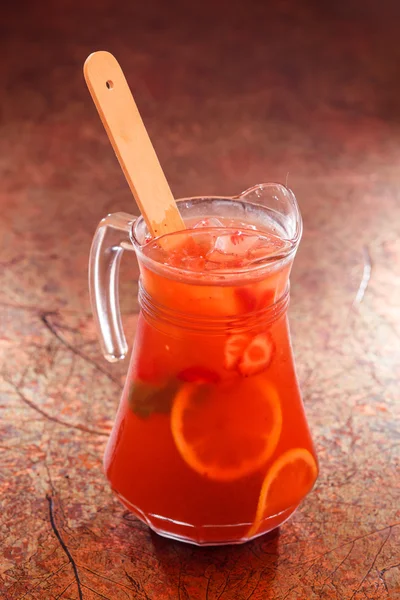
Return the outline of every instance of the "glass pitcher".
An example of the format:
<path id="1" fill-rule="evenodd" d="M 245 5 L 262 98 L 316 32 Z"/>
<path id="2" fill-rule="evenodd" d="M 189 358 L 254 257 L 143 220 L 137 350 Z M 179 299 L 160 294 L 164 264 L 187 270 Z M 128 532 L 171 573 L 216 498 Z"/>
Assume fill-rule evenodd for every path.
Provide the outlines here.
<path id="1" fill-rule="evenodd" d="M 152 240 L 142 217 L 137 218 L 125 213 L 109 214 L 97 227 L 90 254 L 90 287 L 92 307 L 104 355 L 111 362 L 125 358 L 127 351 L 118 304 L 118 270 L 123 250 L 135 250 L 140 269 L 139 300 L 141 309 L 127 376 L 116 419 L 105 453 L 104 468 L 110 485 L 122 504 L 160 535 L 201 545 L 241 543 L 274 529 L 290 517 L 317 480 L 318 467 L 296 377 L 288 327 L 289 274 L 302 232 L 301 216 L 293 192 L 279 184 L 261 184 L 236 197 L 206 197 L 178 200 L 178 207 L 188 229 Z"/>

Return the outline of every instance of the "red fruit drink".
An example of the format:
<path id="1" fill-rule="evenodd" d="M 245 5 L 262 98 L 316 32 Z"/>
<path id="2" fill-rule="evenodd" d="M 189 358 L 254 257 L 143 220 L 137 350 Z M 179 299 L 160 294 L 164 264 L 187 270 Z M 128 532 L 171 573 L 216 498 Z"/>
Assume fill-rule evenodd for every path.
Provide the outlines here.
<path id="1" fill-rule="evenodd" d="M 108 480 L 122 503 L 160 534 L 200 544 L 239 543 L 275 528 L 289 517 L 313 486 L 317 476 L 317 461 L 306 420 L 295 372 L 286 315 L 289 298 L 288 278 L 298 239 L 290 239 L 278 219 L 260 207 L 240 219 L 231 207 L 233 201 L 220 199 L 218 211 L 207 212 L 211 205 L 197 199 L 197 215 L 193 216 L 193 204 L 182 210 L 188 230 L 148 242 L 135 224 L 133 236 L 141 270 L 139 297 L 141 308 L 129 370 L 116 421 L 105 455 L 105 469 Z"/>

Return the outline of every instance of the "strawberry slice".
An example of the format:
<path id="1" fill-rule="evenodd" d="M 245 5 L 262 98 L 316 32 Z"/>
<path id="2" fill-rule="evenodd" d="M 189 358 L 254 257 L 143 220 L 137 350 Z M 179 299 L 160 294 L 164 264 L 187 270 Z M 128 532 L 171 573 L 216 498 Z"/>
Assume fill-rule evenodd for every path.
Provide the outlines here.
<path id="1" fill-rule="evenodd" d="M 243 286 L 236 289 L 235 291 L 238 299 L 245 312 L 251 312 L 257 309 L 257 296 L 251 288 L 250 286 Z"/>
<path id="2" fill-rule="evenodd" d="M 235 290 L 238 299 L 245 312 L 249 312 L 266 308 L 274 303 L 275 288 L 269 288 L 263 289 L 263 287 L 255 285 L 251 286 L 241 286 Z"/>
<path id="3" fill-rule="evenodd" d="M 272 339 L 268 333 L 256 335 L 246 347 L 240 360 L 238 366 L 239 372 L 244 376 L 249 376 L 258 374 L 265 370 L 271 363 L 275 348 Z"/>
<path id="4" fill-rule="evenodd" d="M 220 378 L 218 374 L 204 367 L 198 366 L 193 367 L 189 367 L 183 370 L 179 373 L 177 377 L 182 381 L 193 383 L 217 383 Z"/>
<path id="5" fill-rule="evenodd" d="M 270 306 L 274 303 L 275 295 L 275 290 L 273 289 L 267 289 L 260 295 L 257 308 L 262 309 L 262 308 L 266 308 Z"/>
<path id="6" fill-rule="evenodd" d="M 229 337 L 225 345 L 224 365 L 227 370 L 231 370 L 235 369 L 238 365 L 243 356 L 244 352 L 246 348 L 249 344 L 251 340 L 251 336 L 248 334 L 234 334 Z"/>

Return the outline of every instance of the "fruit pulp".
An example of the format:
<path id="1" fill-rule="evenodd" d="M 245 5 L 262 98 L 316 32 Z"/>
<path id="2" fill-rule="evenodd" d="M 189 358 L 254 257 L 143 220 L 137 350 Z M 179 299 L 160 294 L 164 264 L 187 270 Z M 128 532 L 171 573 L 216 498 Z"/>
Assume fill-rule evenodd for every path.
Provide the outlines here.
<path id="1" fill-rule="evenodd" d="M 284 300 L 291 263 L 278 257 L 286 250 L 284 240 L 269 231 L 257 231 L 253 225 L 222 220 L 205 219 L 200 223 L 189 223 L 190 227 L 167 251 L 158 240 L 149 241 L 143 252 L 156 263 L 174 267 L 173 274 L 141 264 L 142 305 L 127 379 L 113 430 L 105 453 L 105 470 L 111 486 L 125 506 L 163 535 L 200 544 L 238 543 L 275 528 L 288 518 L 313 486 L 317 476 L 317 461 L 304 412 L 294 367 Z M 245 273 L 247 267 L 269 259 L 278 254 L 275 267 Z M 223 274 L 234 269 L 236 276 L 227 280 Z"/>

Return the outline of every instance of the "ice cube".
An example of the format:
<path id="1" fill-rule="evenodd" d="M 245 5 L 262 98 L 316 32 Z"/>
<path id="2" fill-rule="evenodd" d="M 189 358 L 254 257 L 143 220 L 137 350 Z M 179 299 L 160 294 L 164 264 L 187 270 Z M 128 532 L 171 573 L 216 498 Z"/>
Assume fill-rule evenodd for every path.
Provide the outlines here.
<path id="1" fill-rule="evenodd" d="M 226 227 L 233 228 L 241 230 L 257 230 L 257 226 L 251 223 L 247 222 L 243 222 L 236 219 L 231 219 L 226 221 Z"/>
<path id="2" fill-rule="evenodd" d="M 204 256 L 213 249 L 215 242 L 217 238 L 217 232 L 207 231 L 202 231 L 206 228 L 211 228 L 216 230 L 218 228 L 223 228 L 224 226 L 218 219 L 214 217 L 209 217 L 211 218 L 206 218 L 199 221 L 192 226 L 193 230 L 191 234 L 194 241 L 200 246 L 202 255 Z"/>
<path id="3" fill-rule="evenodd" d="M 208 251 L 206 258 L 211 263 L 216 263 L 221 267 L 228 264 L 238 267 L 244 265 L 248 257 L 250 251 L 258 242 L 259 236 L 246 232 L 236 230 L 229 233 L 222 234 L 217 237 L 213 248 L 209 253 Z"/>
<path id="4" fill-rule="evenodd" d="M 228 254 L 214 249 L 207 253 L 206 258 L 208 262 L 206 266 L 208 270 L 214 270 L 227 265 L 233 265 L 237 267 L 241 266 L 243 262 L 243 258 L 235 254 Z"/>
<path id="5" fill-rule="evenodd" d="M 249 254 L 249 258 L 254 261 L 255 260 L 260 260 L 269 258 L 271 256 L 283 251 L 287 249 L 287 244 L 283 240 L 276 236 L 263 236 L 259 238 L 259 239 L 257 244 L 250 250 Z"/>
<path id="6" fill-rule="evenodd" d="M 259 235 L 255 235 L 238 230 L 235 232 L 218 236 L 214 246 L 214 249 L 224 254 L 233 255 L 237 258 L 244 258 L 249 251 L 256 246 L 259 240 Z"/>
<path id="7" fill-rule="evenodd" d="M 224 227 L 223 223 L 216 218 L 214 217 L 209 217 L 211 218 L 206 218 L 199 221 L 193 226 L 194 229 L 199 228 L 207 228 L 211 227 L 216 228 L 222 228 Z"/>

